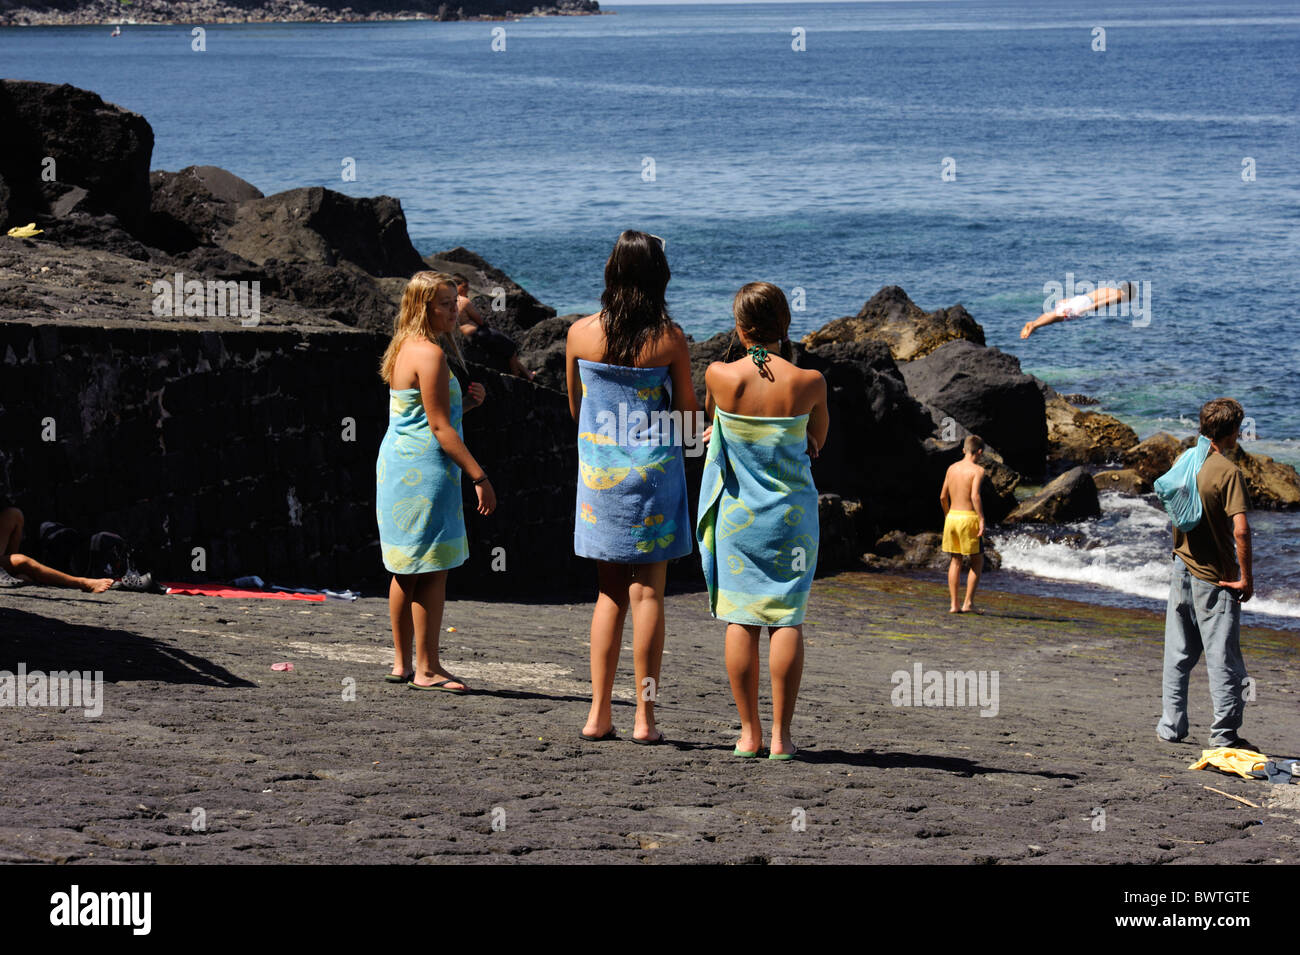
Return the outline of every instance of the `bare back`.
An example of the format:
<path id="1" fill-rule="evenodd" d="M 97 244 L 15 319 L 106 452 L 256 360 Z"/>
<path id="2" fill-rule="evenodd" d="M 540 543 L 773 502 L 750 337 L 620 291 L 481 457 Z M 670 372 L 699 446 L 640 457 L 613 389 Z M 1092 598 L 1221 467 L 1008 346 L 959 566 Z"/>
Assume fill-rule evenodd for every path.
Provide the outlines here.
<path id="1" fill-rule="evenodd" d="M 825 381 L 820 372 L 800 368 L 776 355 L 770 355 L 765 367 L 770 377 L 764 378 L 749 355 L 730 363 L 716 362 L 706 371 L 706 384 L 714 405 L 725 412 L 752 417 L 792 417 L 811 413 L 820 401 L 825 399 Z"/>
<path id="2" fill-rule="evenodd" d="M 964 459 L 949 466 L 945 479 L 944 489 L 950 501 L 950 508 L 954 510 L 977 511 L 976 502 L 979 497 L 979 487 L 986 471 L 980 466 Z"/>

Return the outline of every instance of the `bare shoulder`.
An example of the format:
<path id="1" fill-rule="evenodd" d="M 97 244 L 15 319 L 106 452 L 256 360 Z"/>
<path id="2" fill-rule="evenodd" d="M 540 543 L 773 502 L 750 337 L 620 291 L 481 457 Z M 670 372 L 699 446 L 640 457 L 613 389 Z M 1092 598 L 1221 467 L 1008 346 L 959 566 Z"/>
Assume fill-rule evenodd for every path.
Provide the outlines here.
<path id="1" fill-rule="evenodd" d="M 798 371 L 801 376 L 801 384 L 813 394 L 824 394 L 827 389 L 827 383 L 824 375 L 820 370 L 814 369 L 805 369 L 799 368 Z"/>
<path id="2" fill-rule="evenodd" d="M 577 319 L 571 324 L 567 333 L 566 344 L 571 353 L 580 358 L 587 358 L 593 351 L 599 340 L 602 330 L 599 323 L 600 312 Z"/>
<path id="3" fill-rule="evenodd" d="M 685 356 L 689 361 L 689 344 L 683 329 L 674 321 L 663 334 L 655 341 L 649 354 L 643 359 L 645 364 L 653 366 L 658 365 L 671 364 L 674 360 Z"/>
<path id="4" fill-rule="evenodd" d="M 729 386 L 736 381 L 740 373 L 739 362 L 714 361 L 707 366 L 705 374 L 706 385 Z M 712 388 L 716 394 L 717 388 Z"/>

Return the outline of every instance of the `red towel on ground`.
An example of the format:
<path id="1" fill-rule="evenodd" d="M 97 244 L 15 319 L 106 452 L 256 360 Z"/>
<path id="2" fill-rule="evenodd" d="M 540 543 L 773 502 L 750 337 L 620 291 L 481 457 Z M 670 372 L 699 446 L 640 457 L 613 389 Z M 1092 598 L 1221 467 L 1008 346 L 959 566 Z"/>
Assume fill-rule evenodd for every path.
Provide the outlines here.
<path id="1" fill-rule="evenodd" d="M 322 601 L 326 600 L 325 594 L 301 594 L 271 591 L 246 590 L 219 584 L 162 583 L 168 594 L 183 595 L 195 595 L 245 599 L 254 598 L 292 600 Z"/>

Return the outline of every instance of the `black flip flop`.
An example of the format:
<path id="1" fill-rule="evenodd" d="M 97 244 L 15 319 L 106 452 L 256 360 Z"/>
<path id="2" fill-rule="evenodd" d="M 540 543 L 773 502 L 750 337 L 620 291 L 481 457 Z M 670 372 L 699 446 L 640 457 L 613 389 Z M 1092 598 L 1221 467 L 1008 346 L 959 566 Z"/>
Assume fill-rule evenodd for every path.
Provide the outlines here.
<path id="1" fill-rule="evenodd" d="M 584 733 L 579 734 L 582 740 L 590 742 L 598 742 L 618 740 L 616 729 L 612 728 L 601 736 L 594 736 Z"/>
<path id="2" fill-rule="evenodd" d="M 396 675 L 389 672 L 384 678 L 385 682 L 393 684 L 398 684 L 410 682 L 414 676 L 414 670 L 409 673 L 405 673 L 401 675 Z"/>
<path id="3" fill-rule="evenodd" d="M 669 742 L 663 732 L 659 730 L 657 738 L 644 740 L 638 739 L 634 736 L 630 738 L 635 744 L 647 746 L 667 744 Z"/>
<path id="4" fill-rule="evenodd" d="M 462 682 L 458 680 L 448 679 L 426 686 L 416 684 L 412 681 L 407 683 L 407 687 L 415 690 L 426 691 L 439 691 L 446 692 L 458 695 L 464 695 L 469 693 L 469 688 L 454 689 L 446 685 L 453 682 Z"/>

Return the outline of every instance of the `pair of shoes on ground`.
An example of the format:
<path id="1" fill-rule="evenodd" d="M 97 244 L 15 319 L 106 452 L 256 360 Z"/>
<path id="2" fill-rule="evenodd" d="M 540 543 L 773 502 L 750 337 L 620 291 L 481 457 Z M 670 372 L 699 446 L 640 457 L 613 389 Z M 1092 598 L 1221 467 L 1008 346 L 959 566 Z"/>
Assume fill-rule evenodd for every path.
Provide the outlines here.
<path id="1" fill-rule="evenodd" d="M 1212 742 L 1208 744 L 1210 748 L 1223 748 L 1245 750 L 1255 752 L 1264 752 L 1256 747 L 1253 743 L 1243 738 L 1238 737 L 1234 740 L 1226 742 Z M 1175 739 L 1171 739 L 1164 737 L 1157 733 L 1157 738 L 1163 742 L 1170 744 L 1182 744 L 1187 742 L 1186 737 L 1182 737 Z"/>
<path id="2" fill-rule="evenodd" d="M 620 739 L 615 729 L 611 727 L 605 734 L 597 736 L 584 733 L 580 733 L 580 739 L 589 742 L 615 741 Z M 632 742 L 639 745 L 660 745 L 670 743 L 662 731 L 657 731 L 657 737 L 643 740 L 635 737 L 631 737 Z"/>
<path id="3" fill-rule="evenodd" d="M 422 691 L 433 690 L 448 692 L 459 695 L 467 694 L 470 690 L 459 680 L 453 679 L 443 680 L 427 686 L 420 685 L 413 682 L 415 675 L 414 670 L 400 675 L 390 673 L 386 674 L 384 678 L 385 682 L 393 684 L 406 684 L 409 688 Z M 457 683 L 462 685 L 456 688 L 450 687 L 450 683 Z"/>
<path id="4" fill-rule="evenodd" d="M 793 751 L 786 753 L 773 753 L 769 751 L 768 760 L 786 761 L 795 759 L 799 750 L 796 746 Z M 736 748 L 733 752 L 733 756 L 748 759 L 759 757 L 761 750 L 750 751 L 746 751 Z"/>

